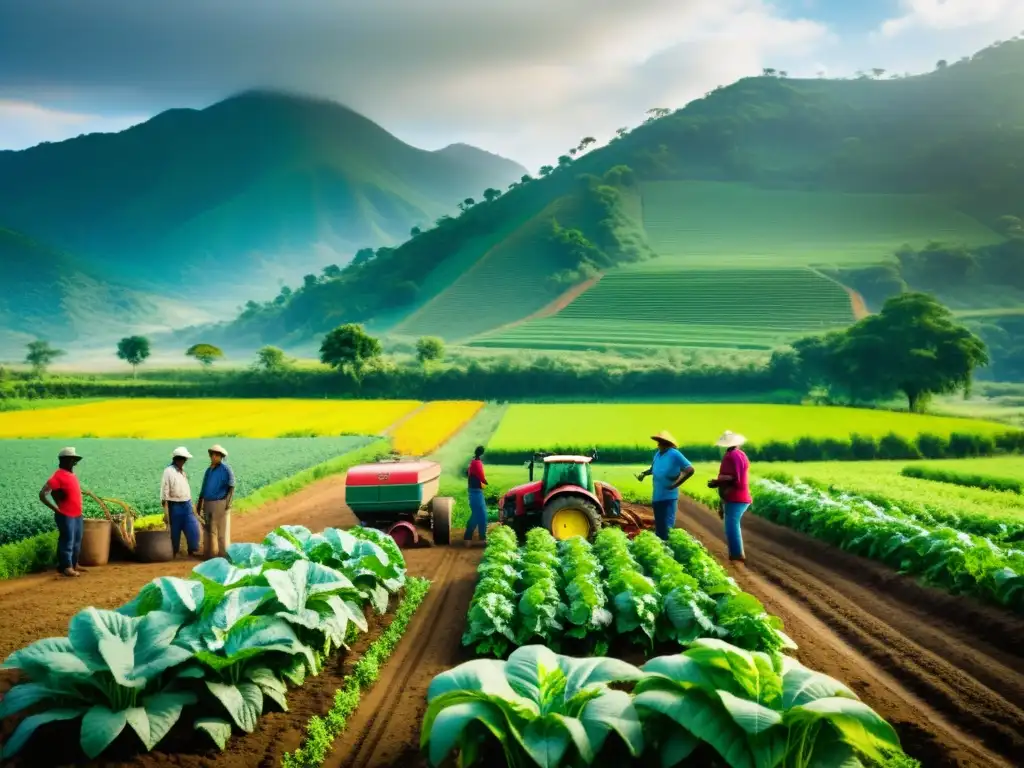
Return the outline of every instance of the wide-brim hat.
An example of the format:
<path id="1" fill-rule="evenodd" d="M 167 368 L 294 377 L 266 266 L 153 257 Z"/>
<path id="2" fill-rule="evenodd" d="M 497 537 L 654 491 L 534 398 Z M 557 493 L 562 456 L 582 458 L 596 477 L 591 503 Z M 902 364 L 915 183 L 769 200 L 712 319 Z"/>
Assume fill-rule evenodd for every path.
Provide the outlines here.
<path id="1" fill-rule="evenodd" d="M 77 454 L 75 447 L 67 447 L 60 450 L 58 454 L 58 459 L 73 459 L 79 462 L 83 457 Z"/>
<path id="2" fill-rule="evenodd" d="M 658 433 L 651 436 L 651 439 L 660 443 L 665 443 L 673 447 L 678 447 L 678 443 L 674 437 L 667 430 L 663 430 Z"/>
<path id="3" fill-rule="evenodd" d="M 743 435 L 726 430 L 718 440 L 715 446 L 729 448 L 734 447 L 738 447 L 746 443 L 746 439 Z"/>
<path id="4" fill-rule="evenodd" d="M 228 456 L 228 452 L 224 448 L 218 444 L 216 444 L 208 448 L 208 453 L 219 453 L 222 457 L 226 458 Z"/>
<path id="5" fill-rule="evenodd" d="M 172 458 L 182 458 L 189 459 L 193 458 L 191 454 L 188 449 L 182 446 L 175 449 L 172 454 Z"/>

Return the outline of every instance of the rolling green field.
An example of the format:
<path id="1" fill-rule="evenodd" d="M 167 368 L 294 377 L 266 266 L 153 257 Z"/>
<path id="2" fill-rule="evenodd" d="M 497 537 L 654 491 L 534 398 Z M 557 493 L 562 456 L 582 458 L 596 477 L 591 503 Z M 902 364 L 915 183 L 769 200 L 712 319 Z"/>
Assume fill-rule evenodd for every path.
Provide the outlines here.
<path id="1" fill-rule="evenodd" d="M 982 245 L 1000 241 L 998 235 L 941 200 L 930 196 L 832 193 L 816 191 L 770 190 L 734 183 L 684 181 L 678 182 L 649 182 L 643 185 L 643 220 L 653 251 L 687 264 L 720 267 L 731 264 L 749 266 L 768 262 L 773 268 L 789 265 L 835 265 L 879 262 L 889 257 L 903 244 L 922 246 L 933 240 Z"/>
<path id="2" fill-rule="evenodd" d="M 853 321 L 850 298 L 840 285 L 807 268 L 777 269 L 680 269 L 678 264 L 654 262 L 613 270 L 554 316 L 537 319 L 475 339 L 472 346 L 554 349 L 600 349 L 620 347 L 729 347 L 744 349 L 772 349 L 795 337 L 847 325 Z"/>

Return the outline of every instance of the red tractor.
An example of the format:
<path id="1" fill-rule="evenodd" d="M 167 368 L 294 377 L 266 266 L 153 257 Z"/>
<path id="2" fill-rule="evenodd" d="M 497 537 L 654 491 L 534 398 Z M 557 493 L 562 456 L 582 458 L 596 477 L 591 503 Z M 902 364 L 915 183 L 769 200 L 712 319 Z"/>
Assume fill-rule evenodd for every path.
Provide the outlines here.
<path id="1" fill-rule="evenodd" d="M 510 489 L 499 500 L 500 523 L 512 526 L 522 542 L 528 529 L 541 525 L 559 540 L 580 536 L 591 539 L 603 525 L 619 525 L 631 538 L 647 526 L 643 520 L 631 512 L 622 508 L 622 496 L 616 488 L 609 484 L 592 480 L 591 463 L 597 455 L 595 450 L 590 456 L 556 455 L 541 452 L 534 453 L 528 464 L 530 482 Z M 534 481 L 534 469 L 537 462 L 543 462 L 543 477 Z"/>

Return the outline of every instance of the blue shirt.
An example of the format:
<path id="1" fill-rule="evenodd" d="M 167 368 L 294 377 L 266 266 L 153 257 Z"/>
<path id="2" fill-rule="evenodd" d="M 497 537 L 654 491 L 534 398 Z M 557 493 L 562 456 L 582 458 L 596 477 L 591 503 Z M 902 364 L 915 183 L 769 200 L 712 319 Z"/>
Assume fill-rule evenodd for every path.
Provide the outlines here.
<path id="1" fill-rule="evenodd" d="M 652 502 L 675 500 L 679 498 L 679 489 L 670 487 L 679 476 L 683 470 L 692 466 L 683 454 L 676 448 L 671 448 L 663 453 L 656 451 L 652 464 L 653 491 Z"/>
<path id="2" fill-rule="evenodd" d="M 217 501 L 227 498 L 229 489 L 235 487 L 235 478 L 233 472 L 227 463 L 222 461 L 219 465 L 207 467 L 204 477 L 200 495 L 204 500 Z"/>

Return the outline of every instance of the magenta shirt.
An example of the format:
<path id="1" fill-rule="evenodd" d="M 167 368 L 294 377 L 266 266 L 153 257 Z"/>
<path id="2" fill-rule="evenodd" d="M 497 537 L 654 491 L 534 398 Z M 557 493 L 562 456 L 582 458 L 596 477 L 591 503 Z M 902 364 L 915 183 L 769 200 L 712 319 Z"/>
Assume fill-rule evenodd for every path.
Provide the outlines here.
<path id="1" fill-rule="evenodd" d="M 749 488 L 749 460 L 745 453 L 739 449 L 726 452 L 720 466 L 719 474 L 733 476 L 736 481 L 726 490 L 724 501 L 731 503 L 753 503 Z"/>

